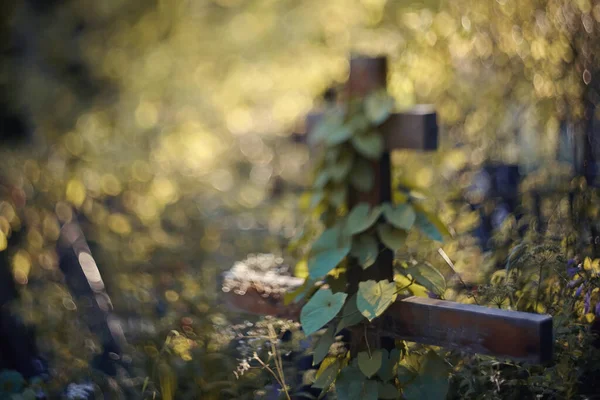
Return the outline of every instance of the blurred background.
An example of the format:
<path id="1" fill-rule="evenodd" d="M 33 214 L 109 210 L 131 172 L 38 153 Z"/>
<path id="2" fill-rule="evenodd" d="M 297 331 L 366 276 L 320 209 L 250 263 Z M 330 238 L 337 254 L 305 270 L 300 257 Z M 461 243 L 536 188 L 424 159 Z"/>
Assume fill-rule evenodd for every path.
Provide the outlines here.
<path id="1" fill-rule="evenodd" d="M 393 156 L 395 181 L 407 179 L 430 193 L 429 201 L 455 236 L 442 247 L 466 282 L 474 284 L 503 260 L 513 239 L 533 232 L 559 244 L 581 227 L 574 218 L 569 192 L 595 185 L 600 138 L 596 108 L 599 101 L 600 3 L 590 0 L 401 1 L 385 0 L 76 0 L 3 0 L 0 6 L 0 290 L 3 343 L 13 343 L 0 351 L 0 369 L 17 370 L 25 377 L 46 376 L 48 393 L 64 393 L 69 384 L 92 385 L 78 388 L 133 398 L 149 393 L 169 398 L 239 398 L 244 382 L 232 389 L 237 358 L 224 356 L 223 348 L 246 318 L 228 310 L 220 299 L 222 273 L 251 253 L 272 254 L 258 262 L 295 264 L 297 258 L 285 249 L 302 224 L 300 188 L 309 180 L 309 151 L 302 139 L 304 117 L 322 102 L 323 93 L 347 80 L 350 54 L 389 57 L 388 89 L 401 109 L 424 103 L 435 105 L 440 127 L 439 151 L 432 153 L 396 152 Z M 409 250 L 443 269 L 446 265 L 435 245 L 413 243 Z M 595 225 L 585 231 L 595 238 Z M 96 377 L 98 369 L 110 379 Z M 223 386 L 234 392 L 224 397 Z"/>

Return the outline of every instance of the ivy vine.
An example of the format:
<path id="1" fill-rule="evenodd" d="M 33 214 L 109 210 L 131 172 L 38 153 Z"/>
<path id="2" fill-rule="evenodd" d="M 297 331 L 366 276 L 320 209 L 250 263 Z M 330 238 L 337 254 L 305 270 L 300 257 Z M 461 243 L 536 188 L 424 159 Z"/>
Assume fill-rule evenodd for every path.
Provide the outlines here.
<path id="1" fill-rule="evenodd" d="M 312 335 L 326 328 L 314 348 L 314 365 L 321 363 L 313 386 L 327 390 L 335 383 L 338 399 L 396 399 L 402 389 L 405 399 L 438 398 L 438 393 L 445 393 L 448 372 L 444 361 L 432 351 L 411 364 L 403 343 L 391 351 L 367 345 L 367 350 L 350 355 L 350 350 L 330 351 L 338 333 L 343 329 L 368 324 L 382 315 L 400 294 L 420 286 L 433 295 L 441 297 L 446 289 L 444 276 L 430 265 L 405 261 L 395 274 L 400 278 L 392 282 L 371 280 L 360 282 L 356 293 L 348 293 L 347 276 L 350 264 L 356 263 L 364 269 L 373 268 L 380 251 L 380 243 L 395 253 L 404 246 L 409 232 L 416 231 L 432 240 L 441 241 L 448 232 L 437 216 L 426 211 L 422 204 L 422 195 L 415 195 L 415 187 L 404 185 L 402 201 L 397 204 L 388 202 L 374 206 L 363 202 L 348 208 L 349 190 L 367 192 L 373 189 L 375 173 L 372 162 L 381 158 L 385 150 L 385 139 L 380 128 L 389 117 L 394 107 L 394 100 L 383 91 L 377 91 L 361 99 L 351 99 L 345 107 L 331 106 L 310 136 L 310 144 L 321 151 L 310 190 L 309 215 L 321 221 L 322 230 L 315 241 L 308 228 L 295 243 L 297 248 L 304 240 L 306 280 L 302 286 L 285 297 L 286 302 L 306 301 L 301 312 L 300 321 L 306 335 Z"/>

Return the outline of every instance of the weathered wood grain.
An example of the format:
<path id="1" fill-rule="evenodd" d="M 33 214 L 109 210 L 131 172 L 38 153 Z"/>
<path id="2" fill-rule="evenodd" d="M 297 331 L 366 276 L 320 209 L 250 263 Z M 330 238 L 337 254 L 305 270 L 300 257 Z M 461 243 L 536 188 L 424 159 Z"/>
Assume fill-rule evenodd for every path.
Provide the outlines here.
<path id="1" fill-rule="evenodd" d="M 543 315 L 492 308 L 414 296 L 396 302 L 387 310 L 382 324 L 385 328 L 385 333 L 399 339 L 453 349 L 471 353 L 486 354 L 502 358 L 539 364 L 552 360 L 553 345 L 552 316 Z"/>

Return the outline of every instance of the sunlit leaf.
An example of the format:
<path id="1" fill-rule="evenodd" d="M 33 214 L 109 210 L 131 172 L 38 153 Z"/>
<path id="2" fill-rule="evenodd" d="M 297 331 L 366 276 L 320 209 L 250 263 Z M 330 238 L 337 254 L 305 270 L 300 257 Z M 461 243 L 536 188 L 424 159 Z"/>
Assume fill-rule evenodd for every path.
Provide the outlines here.
<path id="1" fill-rule="evenodd" d="M 360 282 L 356 302 L 358 310 L 370 321 L 383 314 L 388 307 L 395 301 L 397 296 L 396 291 L 396 286 L 395 282 L 391 282 L 384 280 L 377 282 L 373 280 L 371 280 L 364 282 Z"/>
<path id="2" fill-rule="evenodd" d="M 385 121 L 389 116 L 394 106 L 394 99 L 385 92 L 383 91 L 378 91 L 369 95 L 365 100 L 365 110 L 366 114 L 370 121 L 376 124 L 379 124 Z"/>
<path id="3" fill-rule="evenodd" d="M 371 235 L 361 235 L 357 237 L 353 238 L 351 251 L 350 254 L 356 258 L 363 269 L 367 268 L 374 264 L 376 260 L 379 253 L 379 246 L 375 238 Z"/>
<path id="4" fill-rule="evenodd" d="M 335 146 L 340 144 L 346 141 L 351 138 L 354 132 L 350 126 L 346 125 L 340 125 L 342 126 L 335 127 L 332 131 L 328 133 L 324 140 L 327 145 L 331 146 Z"/>
<path id="5" fill-rule="evenodd" d="M 382 136 L 379 132 L 375 131 L 368 131 L 367 133 L 361 134 L 357 134 L 353 136 L 351 141 L 353 145 L 357 152 L 369 159 L 374 160 L 378 160 L 381 156 L 384 150 L 384 141 Z"/>
<path id="6" fill-rule="evenodd" d="M 377 229 L 378 235 L 385 246 L 394 251 L 400 249 L 405 243 L 407 235 L 405 231 L 395 228 L 388 224 L 378 224 Z"/>
<path id="7" fill-rule="evenodd" d="M 444 293 L 446 289 L 446 281 L 443 275 L 438 270 L 431 266 L 426 264 L 420 264 L 405 269 L 407 275 L 408 273 L 414 278 L 417 283 L 426 288 L 431 292 L 440 295 Z"/>
<path id="8" fill-rule="evenodd" d="M 405 230 L 409 230 L 415 222 L 417 216 L 413 208 L 410 204 L 400 204 L 396 206 L 392 206 L 384 208 L 384 214 L 388 222 L 397 228 Z"/>
<path id="9" fill-rule="evenodd" d="M 300 322 L 305 333 L 308 336 L 320 329 L 334 318 L 343 307 L 347 294 L 343 293 L 334 293 L 329 289 L 321 289 L 316 292 L 304 306 L 301 311 Z"/>
<path id="10" fill-rule="evenodd" d="M 342 362 L 339 358 L 335 357 L 326 357 L 323 361 L 316 375 L 316 379 L 312 386 L 316 388 L 323 389 L 327 389 L 334 383 L 339 372 L 342 366 Z"/>

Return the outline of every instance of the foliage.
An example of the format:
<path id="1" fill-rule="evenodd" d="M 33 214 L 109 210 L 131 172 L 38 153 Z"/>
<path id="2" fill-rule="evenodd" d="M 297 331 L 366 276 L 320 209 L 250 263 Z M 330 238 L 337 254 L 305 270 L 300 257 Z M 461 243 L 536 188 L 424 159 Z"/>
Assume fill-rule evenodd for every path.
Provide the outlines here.
<path id="1" fill-rule="evenodd" d="M 374 186 L 375 172 L 372 165 L 382 157 L 384 140 L 380 127 L 393 110 L 394 101 L 382 91 L 376 91 L 361 99 L 351 98 L 347 107 L 333 106 L 315 129 L 311 139 L 314 145 L 322 147 L 320 160 L 316 164 L 316 171 L 311 191 L 311 212 L 325 227 L 313 242 L 304 249 L 308 271 L 306 291 L 315 280 L 322 280 L 331 287 L 316 290 L 303 307 L 300 320 L 306 334 L 310 335 L 327 326 L 327 331 L 318 344 L 318 360 L 324 359 L 313 386 L 327 390 L 335 383 L 338 399 L 376 397 L 379 390 L 384 397 L 396 397 L 402 389 L 407 397 L 416 398 L 424 394 L 442 398 L 446 392 L 447 372 L 432 365 L 444 362 L 433 353 L 426 356 L 418 379 L 402 383 L 385 374 L 386 380 L 379 380 L 374 376 L 380 369 L 393 370 L 398 360 L 388 358 L 388 349 L 380 348 L 365 336 L 366 349 L 351 347 L 337 356 L 324 357 L 324 347 L 333 344 L 332 337 L 343 328 L 350 328 L 353 335 L 363 335 L 361 327 L 379 318 L 395 300 L 398 294 L 419 284 L 434 292 L 443 293 L 445 289 L 445 279 L 433 266 L 405 263 L 398 271 L 403 279 L 409 282 L 406 286 L 387 280 L 376 281 L 369 279 L 359 282 L 356 293 L 350 291 L 353 278 L 349 271 L 355 265 L 366 271 L 383 267 L 376 262 L 381 250 L 380 243 L 394 253 L 404 248 L 409 232 L 419 232 L 430 239 L 441 241 L 447 232 L 437 216 L 427 212 L 420 202 L 421 198 L 410 192 L 400 203 L 384 203 L 373 206 L 365 202 L 349 205 L 352 193 L 370 192 Z M 298 238 L 298 243 L 311 241 L 308 236 Z"/>

